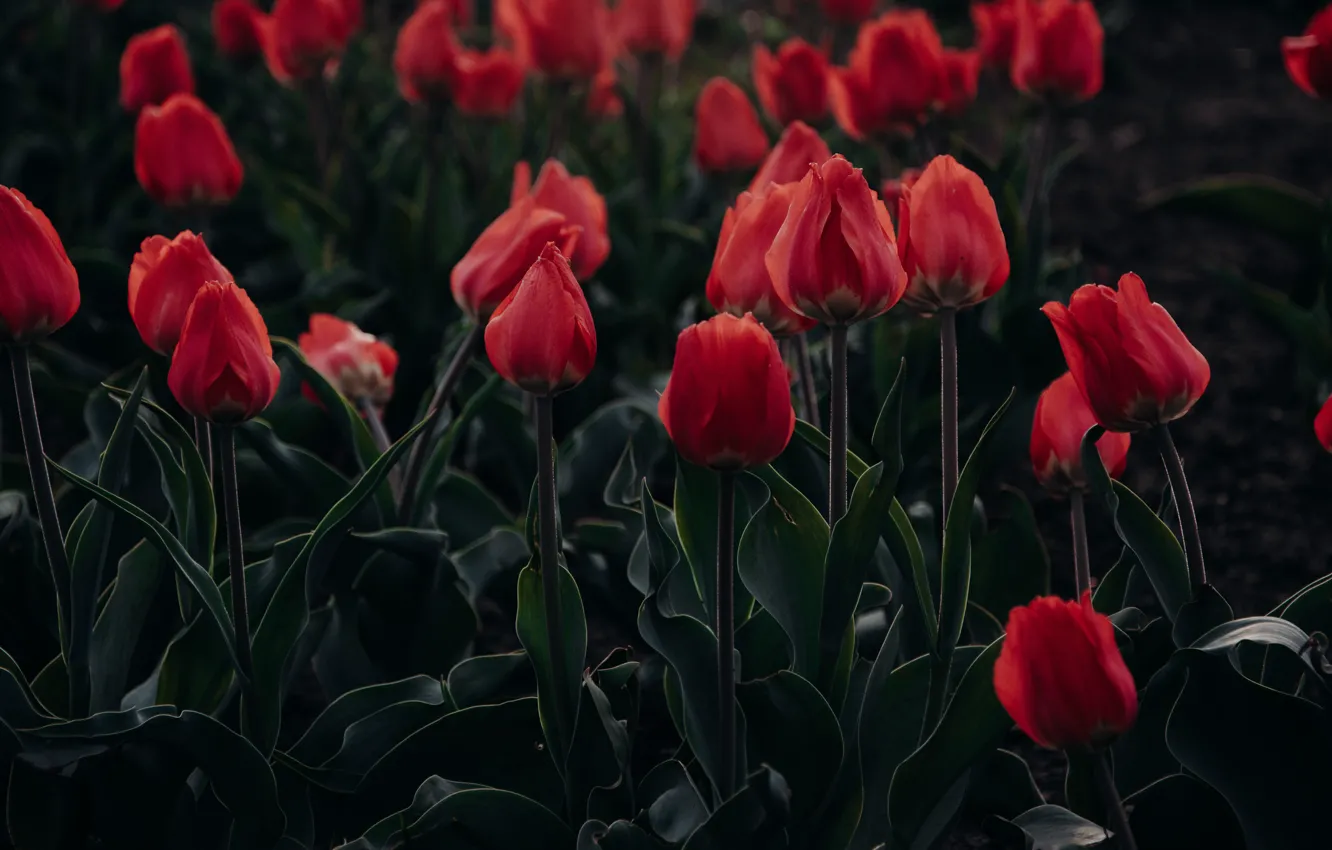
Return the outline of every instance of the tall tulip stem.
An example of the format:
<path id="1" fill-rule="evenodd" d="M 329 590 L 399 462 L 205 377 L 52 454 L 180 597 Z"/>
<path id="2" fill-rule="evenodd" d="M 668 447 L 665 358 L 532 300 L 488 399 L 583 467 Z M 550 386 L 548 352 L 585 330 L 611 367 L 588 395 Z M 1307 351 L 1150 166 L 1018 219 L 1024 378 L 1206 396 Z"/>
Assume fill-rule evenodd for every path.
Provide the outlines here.
<path id="1" fill-rule="evenodd" d="M 385 427 L 382 410 L 373 400 L 367 397 L 362 397 L 357 400 L 357 405 L 366 420 L 368 427 L 377 449 L 382 454 L 388 451 L 393 442 Z M 389 472 L 390 485 L 395 493 L 401 495 L 401 477 L 399 471 L 396 467 Z"/>
<path id="2" fill-rule="evenodd" d="M 1081 490 L 1073 489 L 1070 493 L 1070 519 L 1073 539 L 1074 559 L 1074 572 L 1076 595 L 1080 600 L 1083 593 L 1091 588 L 1089 552 L 1084 504 L 1084 496 Z"/>
<path id="3" fill-rule="evenodd" d="M 1190 492 L 1181 457 L 1167 425 L 1162 423 L 1151 430 L 1164 463 L 1180 520 L 1191 583 L 1196 593 L 1207 584 L 1200 533 L 1192 497 Z"/>
<path id="4" fill-rule="evenodd" d="M 1114 782 L 1109 753 L 1108 749 L 1094 754 L 1091 759 L 1094 766 L 1096 783 L 1103 800 L 1106 812 L 1115 836 L 1114 846 L 1120 850 L 1136 850 L 1136 844 L 1123 803 Z"/>
<path id="5" fill-rule="evenodd" d="M 799 387 L 803 418 L 816 428 L 820 428 L 820 417 L 818 403 L 818 397 L 808 339 L 805 334 L 799 334 L 795 336 Z"/>
<path id="6" fill-rule="evenodd" d="M 549 395 L 534 396 L 538 471 L 539 551 L 547 637 L 555 682 L 553 711 L 557 741 L 571 741 L 574 709 L 568 702 L 568 692 L 564 684 L 568 681 L 567 654 L 561 602 L 559 548 L 557 525 L 556 485 L 552 410 L 553 398 Z"/>
<path id="7" fill-rule="evenodd" d="M 220 432 L 220 448 L 223 484 L 223 493 L 232 607 L 232 615 L 238 659 L 243 674 L 248 683 L 253 683 L 253 670 L 247 599 L 244 570 L 244 561 L 235 454 L 235 433 L 233 427 L 221 427 Z"/>
<path id="8" fill-rule="evenodd" d="M 958 358 L 956 328 L 956 309 L 947 308 L 940 311 L 941 375 L 942 510 L 941 528 L 945 528 L 959 476 L 958 421 Z"/>
<path id="9" fill-rule="evenodd" d="M 717 585 L 715 623 L 718 645 L 719 725 L 719 744 L 721 751 L 721 772 L 718 791 L 722 800 L 729 799 L 736 791 L 736 716 L 734 650 L 734 551 L 735 529 L 734 512 L 735 490 L 735 472 L 722 470 L 719 474 L 717 559 L 716 581 Z"/>
<path id="10" fill-rule="evenodd" d="M 848 329 L 846 325 L 832 325 L 829 329 L 831 356 L 830 464 L 829 511 L 829 525 L 835 524 L 845 513 L 847 508 L 847 455 L 849 448 L 849 426 L 847 378 L 847 337 Z"/>

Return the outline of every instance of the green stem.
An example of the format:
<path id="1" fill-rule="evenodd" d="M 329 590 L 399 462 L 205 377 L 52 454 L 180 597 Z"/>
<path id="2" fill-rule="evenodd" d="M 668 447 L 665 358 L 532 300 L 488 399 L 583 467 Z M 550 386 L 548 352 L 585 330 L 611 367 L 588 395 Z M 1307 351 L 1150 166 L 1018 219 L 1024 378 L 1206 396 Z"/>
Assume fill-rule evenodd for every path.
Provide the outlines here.
<path id="1" fill-rule="evenodd" d="M 1182 460 L 1167 424 L 1162 423 L 1151 430 L 1165 465 L 1180 521 L 1191 582 L 1195 595 L 1207 584 L 1200 533 L 1193 502 L 1184 469 Z"/>
<path id="2" fill-rule="evenodd" d="M 1108 750 L 1104 750 L 1093 755 L 1091 760 L 1093 764 L 1098 790 L 1102 796 L 1106 812 L 1115 836 L 1115 846 L 1120 850 L 1136 850 L 1136 844 L 1124 806 L 1115 785 Z"/>
<path id="3" fill-rule="evenodd" d="M 718 778 L 718 794 L 722 801 L 729 799 L 736 791 L 736 678 L 734 662 L 734 551 L 735 524 L 734 517 L 735 485 L 735 473 L 731 471 L 719 471 L 717 563 L 716 580 L 717 584 L 715 626 L 718 643 L 719 737 L 721 764 L 721 774 Z"/>
<path id="4" fill-rule="evenodd" d="M 940 529 L 946 529 L 947 517 L 951 507 L 959 476 L 958 421 L 958 358 L 956 328 L 956 309 L 946 308 L 940 311 L 941 373 L 942 508 Z"/>
<path id="5" fill-rule="evenodd" d="M 557 531 L 557 515 L 553 423 L 553 398 L 547 394 L 534 397 L 538 467 L 538 496 L 540 561 L 548 645 L 552 661 L 554 684 L 553 718 L 559 747 L 572 740 L 574 707 L 569 704 L 567 684 L 569 677 L 560 585 L 559 541 Z M 568 753 L 560 753 L 556 763 L 562 764 Z"/>
<path id="6" fill-rule="evenodd" d="M 1070 515 L 1074 552 L 1074 573 L 1076 597 L 1081 600 L 1083 593 L 1091 588 L 1089 553 L 1083 492 L 1074 488 L 1070 493 Z"/>
<path id="7" fill-rule="evenodd" d="M 831 356 L 830 465 L 829 510 L 829 525 L 833 525 L 847 512 L 847 455 L 849 447 L 849 429 L 847 395 L 847 325 L 833 325 L 829 327 Z"/>
<path id="8" fill-rule="evenodd" d="M 246 587 L 245 582 L 243 548 L 235 454 L 234 427 L 221 427 L 220 432 L 220 446 L 224 499 L 223 503 L 226 525 L 228 558 L 233 624 L 239 663 L 246 680 L 242 687 L 247 693 L 254 680 Z"/>

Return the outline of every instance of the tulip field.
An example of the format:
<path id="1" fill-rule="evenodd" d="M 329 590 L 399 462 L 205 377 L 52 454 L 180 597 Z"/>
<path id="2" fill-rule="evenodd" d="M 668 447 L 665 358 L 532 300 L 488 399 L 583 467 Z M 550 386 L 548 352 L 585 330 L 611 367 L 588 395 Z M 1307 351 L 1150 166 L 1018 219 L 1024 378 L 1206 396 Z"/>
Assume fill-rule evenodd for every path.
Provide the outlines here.
<path id="1" fill-rule="evenodd" d="M 1332 792 L 1332 203 L 1332 6 L 1297 0 L 6 0 L 0 7 L 0 342 L 11 374 L 0 391 L 0 846 L 23 850 L 957 850 L 1311 850 L 1332 844 L 1323 813 Z"/>

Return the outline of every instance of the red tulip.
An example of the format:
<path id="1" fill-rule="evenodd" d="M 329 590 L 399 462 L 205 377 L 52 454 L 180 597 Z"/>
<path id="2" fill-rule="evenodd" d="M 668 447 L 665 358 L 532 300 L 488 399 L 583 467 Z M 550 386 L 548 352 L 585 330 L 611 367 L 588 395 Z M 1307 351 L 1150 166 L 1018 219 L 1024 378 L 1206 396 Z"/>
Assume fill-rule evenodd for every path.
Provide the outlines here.
<path id="1" fill-rule="evenodd" d="M 145 106 L 161 104 L 174 94 L 182 92 L 192 94 L 196 88 L 187 50 L 179 31 L 174 25 L 166 24 L 134 36 L 130 38 L 120 60 L 120 104 L 127 112 L 136 113 Z"/>
<path id="2" fill-rule="evenodd" d="M 247 293 L 233 283 L 209 282 L 199 290 L 187 312 L 168 375 L 168 387 L 185 412 L 213 423 L 232 425 L 254 418 L 270 404 L 276 393 L 280 377 L 265 323 Z"/>
<path id="3" fill-rule="evenodd" d="M 694 157 L 701 170 L 717 172 L 745 170 L 760 165 L 769 150 L 769 141 L 756 112 L 745 93 L 734 83 L 722 77 L 714 77 L 705 84 L 696 103 Z"/>
<path id="4" fill-rule="evenodd" d="M 783 223 L 799 185 L 795 183 L 778 184 L 768 183 L 758 193 L 745 192 L 740 195 L 734 207 L 726 211 L 706 290 L 708 300 L 718 311 L 740 316 L 751 313 L 775 336 L 802 332 L 814 326 L 815 322 L 791 310 L 776 294 L 764 259 Z"/>
<path id="5" fill-rule="evenodd" d="M 775 56 L 766 46 L 759 44 L 754 49 L 752 70 L 755 88 L 761 105 L 770 118 L 784 126 L 797 120 L 816 122 L 826 115 L 828 108 L 827 94 L 829 66 L 827 58 L 823 51 L 798 37 L 781 44 Z"/>
<path id="6" fill-rule="evenodd" d="M 1151 302 L 1142 279 L 1131 272 L 1120 278 L 1118 292 L 1105 286 L 1085 285 L 1074 292 L 1067 307 L 1052 301 L 1041 308 L 1053 324 L 1071 373 L 1100 424 L 1112 431 L 1136 431 L 1172 421 L 1187 413 L 1206 389 L 1211 373 L 1206 359 L 1187 339 L 1163 306 Z"/>
<path id="7" fill-rule="evenodd" d="M 1073 102 L 1084 101 L 1096 95 L 1103 85 L 1103 29 L 1091 0 L 1045 0 L 1040 3 L 1020 2 L 1018 6 L 1018 25 L 1011 70 L 1012 82 L 1017 89 L 1029 94 Z"/>
<path id="8" fill-rule="evenodd" d="M 237 58 L 262 52 L 262 31 L 265 15 L 248 0 L 217 0 L 213 8 L 211 17 L 212 29 L 219 52 L 228 57 Z"/>
<path id="9" fill-rule="evenodd" d="M 934 105 L 945 100 L 949 89 L 940 37 L 927 13 L 920 10 L 895 10 L 862 27 L 846 67 L 832 69 L 829 92 L 832 110 L 842 128 L 854 138 L 861 139 L 887 133 L 912 133 L 916 124 L 923 120 Z"/>
<path id="10" fill-rule="evenodd" d="M 1087 483 L 1081 459 L 1081 445 L 1083 437 L 1096 421 L 1073 376 L 1066 372 L 1042 392 L 1036 406 L 1031 435 L 1030 454 L 1036 477 L 1045 488 L 1056 493 L 1086 489 Z M 1106 432 L 1098 439 L 1097 447 L 1101 460 L 1111 477 L 1118 478 L 1125 469 L 1131 437 L 1126 433 Z"/>
<path id="11" fill-rule="evenodd" d="M 922 173 L 921 169 L 913 168 L 904 168 L 898 177 L 884 180 L 880 189 L 880 194 L 884 204 L 890 213 L 900 217 L 899 209 L 901 201 L 905 196 L 906 190 L 913 186 L 919 179 Z"/>
<path id="12" fill-rule="evenodd" d="M 735 470 L 768 464 L 784 451 L 793 433 L 796 418 L 791 402 L 790 377 L 774 339 L 753 316 L 738 317 L 724 313 L 684 329 L 678 338 L 672 372 L 659 401 L 658 415 L 681 456 L 690 463 L 722 470 Z"/>
<path id="13" fill-rule="evenodd" d="M 139 183 L 150 196 L 167 206 L 207 203 L 218 204 L 229 202 L 238 193 L 243 177 L 243 169 L 228 135 L 219 118 L 192 94 L 176 94 L 160 107 L 148 106 L 139 114 L 135 134 L 135 170 Z"/>
<path id="14" fill-rule="evenodd" d="M 101 12 L 110 12 L 119 8 L 124 2 L 124 0 L 79 0 L 84 5 L 89 6 Z"/>
<path id="15" fill-rule="evenodd" d="M 801 181 L 808 172 L 810 165 L 821 165 L 833 155 L 817 131 L 800 121 L 795 121 L 785 129 L 777 144 L 767 156 L 749 187 L 749 191 L 754 192 L 769 183 L 782 184 Z"/>
<path id="16" fill-rule="evenodd" d="M 589 115 L 598 119 L 612 119 L 620 117 L 624 111 L 624 103 L 618 91 L 616 72 L 613 65 L 608 65 L 593 78 L 587 101 L 587 110 Z"/>
<path id="17" fill-rule="evenodd" d="M 456 107 L 461 114 L 477 117 L 502 118 L 510 114 L 523 89 L 526 72 L 513 53 L 497 46 L 486 51 L 463 49 L 457 57 L 453 95 Z"/>
<path id="18" fill-rule="evenodd" d="M 344 396 L 353 401 L 365 400 L 382 407 L 392 398 L 394 387 L 394 377 L 398 364 L 398 354 L 393 348 L 349 322 L 329 314 L 317 313 L 310 317 L 308 332 L 299 335 L 298 344 L 307 361 L 318 371 Z"/>
<path id="19" fill-rule="evenodd" d="M 497 373 L 520 388 L 537 395 L 552 395 L 571 388 L 582 382 L 593 367 L 597 349 L 595 328 L 587 302 L 567 260 L 554 243 L 548 243 L 521 281 L 495 310 L 485 330 L 485 343 L 488 356 Z"/>
<path id="20" fill-rule="evenodd" d="M 1315 418 L 1314 427 L 1315 433 L 1320 443 L 1327 451 L 1332 452 L 1332 397 L 1324 404 Z"/>
<path id="21" fill-rule="evenodd" d="M 819 166 L 811 166 L 793 196 L 789 212 L 765 259 L 778 297 L 792 310 L 826 324 L 843 325 L 869 319 L 886 311 L 900 299 L 907 282 L 895 247 L 890 217 L 874 191 L 869 188 L 862 173 L 838 154 Z"/>
<path id="22" fill-rule="evenodd" d="M 614 10 L 616 34 L 620 45 L 625 51 L 634 54 L 659 53 L 676 60 L 683 54 L 691 38 L 696 8 L 696 0 L 621 0 Z"/>
<path id="23" fill-rule="evenodd" d="M 875 0 L 822 0 L 822 6 L 825 14 L 830 18 L 838 22 L 854 24 L 862 21 L 869 17 L 875 5 Z"/>
<path id="24" fill-rule="evenodd" d="M 349 8 L 340 0 L 277 0 L 264 32 L 265 57 L 274 76 L 281 82 L 307 79 L 323 72 L 330 61 L 340 57 L 354 30 L 356 21 L 348 17 Z"/>
<path id="25" fill-rule="evenodd" d="M 517 204 L 530 195 L 540 207 L 562 213 L 569 225 L 581 228 L 576 246 L 568 258 L 577 277 L 581 280 L 589 280 L 602 265 L 610 254 L 611 246 L 608 231 L 608 217 L 606 203 L 588 177 L 572 177 L 566 167 L 558 160 L 550 159 L 543 165 L 534 188 L 531 184 L 531 168 L 523 161 L 516 167 L 511 202 Z"/>
<path id="26" fill-rule="evenodd" d="M 933 159 L 911 188 L 905 189 L 899 207 L 898 249 L 909 281 L 904 301 L 915 309 L 930 313 L 946 308 L 960 309 L 974 305 L 994 295 L 1008 278 L 1010 267 L 1006 244 L 994 202 L 980 177 L 946 154 Z"/>
<path id="27" fill-rule="evenodd" d="M 942 108 L 945 113 L 958 116 L 976 99 L 978 88 L 981 54 L 975 50 L 959 50 L 945 49 L 943 53 L 944 68 L 948 84 L 947 94 L 943 99 Z"/>
<path id="28" fill-rule="evenodd" d="M 430 100 L 447 101 L 455 85 L 460 47 L 452 28 L 453 10 L 447 0 L 428 0 L 419 6 L 402 27 L 398 34 L 393 60 L 393 65 L 400 92 L 405 99 L 414 103 Z"/>
<path id="29" fill-rule="evenodd" d="M 128 308 L 135 325 L 146 345 L 159 354 L 169 356 L 177 345 L 186 314 L 197 292 L 208 282 L 233 283 L 233 276 L 210 252 L 203 238 L 185 230 L 172 240 L 158 234 L 145 239 L 134 258 L 129 275 L 128 292 Z"/>
<path id="30" fill-rule="evenodd" d="M 444 0 L 450 7 L 451 14 L 454 22 L 461 26 L 467 26 L 471 25 L 474 19 L 473 5 L 472 0 Z M 417 7 L 424 5 L 434 0 L 417 0 Z"/>
<path id="31" fill-rule="evenodd" d="M 65 325 L 77 311 L 80 301 L 77 273 L 66 253 L 60 238 L 47 217 L 18 190 L 0 186 L 0 342 L 26 343 L 43 338 Z"/>
<path id="32" fill-rule="evenodd" d="M 1281 47 L 1287 71 L 1291 79 L 1304 91 L 1313 97 L 1332 98 L 1332 5 L 1320 11 L 1311 19 L 1302 36 L 1283 38 Z"/>
<path id="33" fill-rule="evenodd" d="M 494 12 L 497 27 L 513 41 L 520 61 L 533 66 L 549 76 L 590 80 L 609 63 L 612 39 L 610 13 L 603 0 L 498 0 Z"/>
<path id="34" fill-rule="evenodd" d="M 451 272 L 451 290 L 456 303 L 473 322 L 483 323 L 516 286 L 539 256 L 548 242 L 556 242 L 566 256 L 576 248 L 580 232 L 561 213 L 539 206 L 534 198 L 526 197 L 503 213 L 485 230 Z"/>
<path id="35" fill-rule="evenodd" d="M 973 2 L 970 7 L 970 14 L 976 33 L 977 47 L 986 64 L 1007 69 L 1012 60 L 1016 38 L 1018 7 L 1023 0 L 993 0 L 993 2 Z"/>
<path id="36" fill-rule="evenodd" d="M 1136 717 L 1138 704 L 1134 681 L 1116 644 L 1114 630 L 1108 618 L 1092 609 L 1089 590 L 1078 603 L 1047 595 L 1011 611 L 1006 630 L 1006 638 L 994 667 L 994 684 L 997 697 L 1019 728 L 1038 744 L 1051 748 L 1102 746 L 1129 728 Z"/>

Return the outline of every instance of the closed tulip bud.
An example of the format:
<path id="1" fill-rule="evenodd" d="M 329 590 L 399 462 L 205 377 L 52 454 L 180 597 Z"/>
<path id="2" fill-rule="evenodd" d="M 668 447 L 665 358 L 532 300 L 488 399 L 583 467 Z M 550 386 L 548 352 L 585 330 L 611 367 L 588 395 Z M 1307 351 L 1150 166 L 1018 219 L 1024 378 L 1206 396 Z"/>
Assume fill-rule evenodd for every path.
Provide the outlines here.
<path id="1" fill-rule="evenodd" d="M 828 112 L 827 96 L 829 64 L 823 51 L 801 39 L 795 38 L 782 44 L 775 55 L 763 44 L 755 46 L 753 56 L 752 73 L 760 104 L 771 119 L 784 126 L 798 120 L 813 122 L 820 121 Z"/>
<path id="2" fill-rule="evenodd" d="M 1118 292 L 1106 286 L 1084 285 L 1074 292 L 1067 307 L 1054 301 L 1041 308 L 1052 321 L 1071 373 L 1099 423 L 1111 431 L 1131 432 L 1167 423 L 1187 414 L 1205 390 L 1211 377 L 1207 360 L 1191 344 L 1162 305 L 1151 302 L 1142 279 L 1130 272 L 1119 279 Z"/>
<path id="3" fill-rule="evenodd" d="M 927 314 L 943 309 L 960 309 L 977 304 L 995 294 L 1008 278 L 1010 264 L 1003 232 L 993 200 L 980 177 L 946 154 L 933 159 L 913 185 L 905 189 L 899 207 L 898 249 L 909 281 L 903 302 Z"/>
<path id="4" fill-rule="evenodd" d="M 875 317 L 892 307 L 902 295 L 906 280 L 894 242 L 889 214 L 875 192 L 868 187 L 862 172 L 838 154 L 819 166 L 812 166 L 793 195 L 787 216 L 765 259 L 778 297 L 792 310 L 828 325 L 844 325 Z"/>
<path id="5" fill-rule="evenodd" d="M 1053 596 L 1041 597 L 1010 612 L 1004 643 L 994 667 L 994 684 L 997 697 L 1017 726 L 1039 745 L 1055 749 L 1103 746 L 1132 726 L 1139 708 L 1134 681 L 1116 643 L 1114 628 L 1107 617 L 1094 611 L 1088 590 L 1079 601 L 1065 601 Z"/>
<path id="6" fill-rule="evenodd" d="M 523 89 L 526 75 L 526 70 L 511 51 L 496 47 L 486 51 L 464 50 L 458 54 L 454 82 L 454 105 L 461 114 L 474 117 L 501 118 L 510 114 Z"/>
<path id="7" fill-rule="evenodd" d="M 769 141 L 755 109 L 743 91 L 734 83 L 722 77 L 714 77 L 707 82 L 699 95 L 695 110 L 694 158 L 702 170 L 712 172 L 741 171 L 756 167 L 763 161 L 769 150 Z"/>
<path id="8" fill-rule="evenodd" d="M 484 323 L 495 309 L 513 290 L 550 241 L 559 245 L 563 254 L 568 255 L 576 249 L 580 231 L 560 213 L 539 206 L 534 198 L 527 197 L 512 206 L 485 229 L 451 272 L 451 290 L 456 303 L 473 322 Z"/>
<path id="9" fill-rule="evenodd" d="M 573 387 L 582 382 L 594 365 L 597 347 L 594 323 L 586 299 L 566 259 L 554 243 L 548 243 L 517 286 L 495 310 L 485 330 L 485 347 L 493 368 L 506 380 L 524 390 L 539 395 L 553 395 Z"/>
<path id="10" fill-rule="evenodd" d="M 738 317 L 724 313 L 682 330 L 677 342 L 672 371 L 658 405 L 659 417 L 681 456 L 690 463 L 719 470 L 737 470 L 767 464 L 780 455 L 790 441 L 796 422 L 791 400 L 790 377 L 774 338 L 753 316 Z"/>
<path id="11" fill-rule="evenodd" d="M 1087 482 L 1081 459 L 1081 443 L 1086 432 L 1097 423 L 1072 374 L 1066 372 L 1044 390 L 1037 401 L 1031 434 L 1030 453 L 1035 475 L 1042 486 L 1054 493 L 1063 494 L 1073 490 L 1086 490 Z M 1097 447 L 1102 463 L 1112 478 L 1118 478 L 1125 469 L 1131 437 L 1126 433 L 1106 432 L 1098 440 Z"/>
<path id="12" fill-rule="evenodd" d="M 182 92 L 191 94 L 196 90 L 188 53 L 180 33 L 175 26 L 167 24 L 131 37 L 120 59 L 120 104 L 127 112 L 136 113 L 145 106 L 162 104 L 173 94 Z"/>
<path id="13" fill-rule="evenodd" d="M 858 23 L 869 17 L 875 5 L 875 0 L 822 0 L 822 7 L 825 14 L 834 21 L 852 24 Z"/>
<path id="14" fill-rule="evenodd" d="M 41 339 L 65 325 L 75 315 L 80 303 L 80 297 L 77 274 L 63 247 L 62 241 L 47 217 L 18 190 L 0 186 L 0 343 L 26 343 Z"/>
<path id="15" fill-rule="evenodd" d="M 1027 2 L 1019 3 L 1017 32 L 1011 68 L 1012 82 L 1017 89 L 1028 94 L 1069 102 L 1085 101 L 1099 93 L 1103 83 L 1103 28 L 1091 0 L 1045 0 L 1041 3 Z"/>
<path id="16" fill-rule="evenodd" d="M 1320 443 L 1326 451 L 1332 452 L 1332 398 L 1329 398 L 1324 404 L 1315 418 L 1314 427 L 1315 433 Z"/>
<path id="17" fill-rule="evenodd" d="M 452 27 L 453 11 L 447 0 L 428 0 L 418 7 L 398 33 L 393 60 L 393 65 L 400 93 L 408 102 L 441 101 L 448 100 L 455 85 L 460 47 Z"/>
<path id="18" fill-rule="evenodd" d="M 765 159 L 749 188 L 752 193 L 769 183 L 780 184 L 798 182 L 808 173 L 810 165 L 821 165 L 832 156 L 831 151 L 818 132 L 803 122 L 795 121 L 785 129 L 776 145 Z"/>
<path id="19" fill-rule="evenodd" d="M 893 216 L 900 216 L 899 208 L 906 191 L 918 181 L 922 173 L 921 169 L 913 168 L 904 168 L 897 178 L 884 180 L 880 189 L 881 198 L 885 206 Z"/>
<path id="20" fill-rule="evenodd" d="M 960 115 L 975 100 L 977 95 L 981 60 L 980 52 L 973 50 L 956 50 L 946 49 L 943 54 L 944 65 L 948 86 L 947 92 L 940 105 L 944 112 L 951 115 Z"/>
<path id="21" fill-rule="evenodd" d="M 531 184 L 531 168 L 521 161 L 515 169 L 515 179 L 510 202 L 517 204 L 530 195 L 539 206 L 562 214 L 570 226 L 581 228 L 576 245 L 568 257 L 575 274 L 581 280 L 589 280 L 608 258 L 611 249 L 606 202 L 588 177 L 572 177 L 566 168 L 559 160 L 549 159 L 543 166 L 534 187 Z"/>
<path id="22" fill-rule="evenodd" d="M 135 172 L 140 184 L 149 195 L 166 206 L 180 206 L 194 204 L 225 204 L 235 197 L 243 181 L 243 168 L 221 119 L 191 94 L 176 94 L 160 107 L 148 106 L 140 113 L 135 130 Z"/>
<path id="23" fill-rule="evenodd" d="M 222 55 L 232 58 L 238 58 L 261 53 L 263 22 L 266 16 L 249 0 L 217 0 L 211 14 L 212 29 L 218 50 Z"/>
<path id="24" fill-rule="evenodd" d="M 509 0 L 496 3 L 495 18 L 497 27 L 510 38 L 521 61 L 552 77 L 590 80 L 609 63 L 611 56 L 612 33 L 610 12 L 603 0 Z"/>
<path id="25" fill-rule="evenodd" d="M 1320 11 L 1311 19 L 1302 36 L 1284 38 L 1281 45 L 1287 71 L 1293 82 L 1309 95 L 1325 99 L 1332 98 L 1332 5 Z"/>
<path id="26" fill-rule="evenodd" d="M 620 45 L 625 51 L 633 54 L 658 53 L 677 60 L 684 52 L 691 38 L 696 10 L 696 0 L 621 0 L 614 10 L 616 34 Z"/>
<path id="27" fill-rule="evenodd" d="M 270 404 L 276 394 L 280 376 L 265 323 L 247 294 L 233 283 L 209 282 L 199 290 L 187 312 L 168 375 L 168 385 L 174 397 L 186 413 L 217 424 L 232 425 L 254 418 Z"/>
<path id="28" fill-rule="evenodd" d="M 265 57 L 274 76 L 281 82 L 309 79 L 322 72 L 330 61 L 340 57 L 354 30 L 354 21 L 348 17 L 349 9 L 341 0 L 276 0 L 265 34 Z"/>
<path id="29" fill-rule="evenodd" d="M 618 91 L 616 72 L 613 65 L 605 68 L 593 79 L 587 100 L 587 112 L 593 118 L 607 120 L 618 118 L 624 114 L 624 103 Z"/>
<path id="30" fill-rule="evenodd" d="M 920 10 L 894 10 L 862 26 L 845 68 L 834 68 L 830 77 L 830 104 L 839 124 L 852 138 L 861 139 L 892 133 L 910 135 L 936 104 L 945 100 L 949 89 L 941 39 L 928 14 Z"/>
<path id="31" fill-rule="evenodd" d="M 815 322 L 793 311 L 776 295 L 764 258 L 784 222 L 798 183 L 780 184 L 768 183 L 756 193 L 746 192 L 740 195 L 734 207 L 726 211 L 706 290 L 707 298 L 716 310 L 738 316 L 750 313 L 776 336 L 803 332 L 814 326 Z"/>
<path id="32" fill-rule="evenodd" d="M 186 314 L 197 292 L 208 282 L 233 283 L 233 276 L 210 252 L 203 238 L 186 230 L 173 239 L 158 235 L 145 239 L 131 266 L 128 287 L 128 307 L 132 319 L 146 345 L 159 354 L 169 356 L 177 345 Z"/>
<path id="33" fill-rule="evenodd" d="M 365 400 L 382 407 L 392 398 L 394 387 L 394 378 L 399 360 L 397 352 L 390 346 L 351 323 L 332 315 L 319 313 L 310 316 L 309 331 L 299 335 L 298 344 L 307 361 L 344 396 L 354 402 Z"/>
<path id="34" fill-rule="evenodd" d="M 993 0 L 993 2 L 973 2 L 970 7 L 970 14 L 976 34 L 977 48 L 986 64 L 1007 69 L 1012 60 L 1016 38 L 1018 7 L 1023 0 Z"/>

